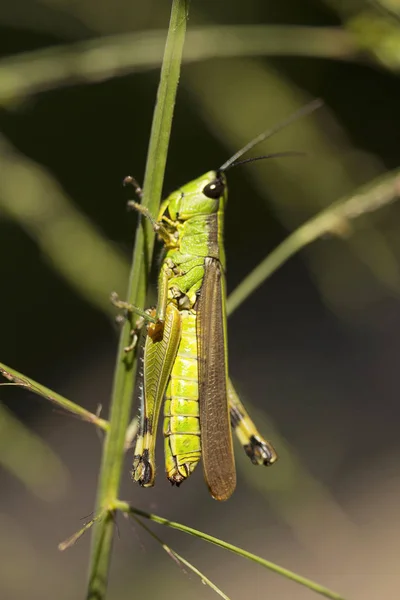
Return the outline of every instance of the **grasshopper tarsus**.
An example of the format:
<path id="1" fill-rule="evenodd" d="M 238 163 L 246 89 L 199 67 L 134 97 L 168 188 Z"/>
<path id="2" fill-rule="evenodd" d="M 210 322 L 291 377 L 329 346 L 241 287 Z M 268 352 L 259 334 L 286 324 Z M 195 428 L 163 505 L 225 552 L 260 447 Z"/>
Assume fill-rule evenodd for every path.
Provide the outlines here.
<path id="1" fill-rule="evenodd" d="M 126 204 L 128 210 L 135 210 L 138 212 L 140 212 L 140 208 L 138 207 L 142 206 L 137 202 L 134 200 L 128 200 Z"/>
<path id="2" fill-rule="evenodd" d="M 133 467 L 132 476 L 135 481 L 142 487 L 152 487 L 154 484 L 154 470 L 152 465 L 148 457 L 149 451 L 145 449 L 142 455 L 135 455 L 133 463 Z"/>
<path id="3" fill-rule="evenodd" d="M 117 315 L 115 318 L 116 323 L 120 325 L 124 324 L 128 317 L 128 316 L 139 310 L 131 304 L 127 302 L 120 300 L 118 294 L 115 292 L 111 292 L 110 299 L 113 305 L 119 309 L 124 310 L 128 313 L 124 315 Z M 130 331 L 130 335 L 131 341 L 128 345 L 124 347 L 124 352 L 127 354 L 133 351 L 137 344 L 139 336 L 140 330 L 142 329 L 145 319 L 144 314 L 147 314 L 147 311 L 140 311 L 140 317 L 136 320 L 135 325 Z"/>
<path id="4" fill-rule="evenodd" d="M 127 208 L 138 212 L 147 218 L 151 223 L 153 228 L 156 233 L 160 230 L 161 226 L 147 208 L 143 206 L 139 203 L 133 200 L 127 201 Z M 143 190 L 135 178 L 130 175 L 125 177 L 123 181 L 123 185 L 125 186 L 129 185 L 133 187 L 136 195 L 141 199 L 143 198 Z"/>
<path id="5" fill-rule="evenodd" d="M 251 461 L 254 465 L 259 465 L 270 466 L 274 464 L 278 458 L 277 454 L 271 444 L 260 438 L 258 436 L 252 435 L 249 440 L 248 444 L 244 445 L 245 452 L 249 457 Z"/>
<path id="6" fill-rule="evenodd" d="M 127 354 L 133 351 L 135 348 L 137 344 L 138 340 L 137 329 L 132 329 L 130 332 L 131 340 L 132 340 L 130 344 L 124 347 L 124 352 Z"/>
<path id="7" fill-rule="evenodd" d="M 136 194 L 141 199 L 143 195 L 143 191 L 141 187 L 135 178 L 129 175 L 124 178 L 123 182 L 123 186 L 127 186 L 130 185 L 133 187 Z"/>
<path id="8" fill-rule="evenodd" d="M 155 233 L 159 233 L 163 228 L 161 224 L 157 220 L 151 213 L 148 208 L 133 200 L 129 200 L 127 204 L 128 209 L 132 209 L 139 213 L 149 220 Z"/>
<path id="9" fill-rule="evenodd" d="M 134 308 L 133 305 L 125 301 L 120 300 L 119 296 L 117 292 L 113 291 L 110 295 L 110 300 L 113 305 L 117 308 L 126 310 L 130 313 L 134 312 Z"/>

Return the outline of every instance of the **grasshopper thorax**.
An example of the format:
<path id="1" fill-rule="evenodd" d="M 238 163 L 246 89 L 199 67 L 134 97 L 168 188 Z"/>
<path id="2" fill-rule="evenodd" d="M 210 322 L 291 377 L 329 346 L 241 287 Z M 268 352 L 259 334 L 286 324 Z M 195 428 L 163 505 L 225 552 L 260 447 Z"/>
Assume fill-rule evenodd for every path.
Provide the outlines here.
<path id="1" fill-rule="evenodd" d="M 169 215 L 172 220 L 176 220 L 185 221 L 195 216 L 210 215 L 218 212 L 221 201 L 225 204 L 227 196 L 227 189 L 226 178 L 224 173 L 213 170 L 206 173 L 200 177 L 183 186 L 174 192 L 164 201 L 163 205 L 164 211 L 168 209 Z"/>

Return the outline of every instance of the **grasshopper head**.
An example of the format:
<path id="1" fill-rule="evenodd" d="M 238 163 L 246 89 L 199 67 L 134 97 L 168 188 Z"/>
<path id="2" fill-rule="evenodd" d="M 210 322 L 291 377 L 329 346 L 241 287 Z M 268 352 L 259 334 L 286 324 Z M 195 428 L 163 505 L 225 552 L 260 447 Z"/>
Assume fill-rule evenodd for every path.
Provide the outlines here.
<path id="1" fill-rule="evenodd" d="M 166 199 L 165 204 L 168 208 L 170 218 L 174 220 L 178 219 L 184 221 L 192 217 L 212 214 L 217 212 L 220 206 L 221 201 L 225 204 L 227 197 L 227 186 L 225 174 L 215 171 L 210 171 L 205 174 L 180 188 L 180 189 L 174 192 Z"/>

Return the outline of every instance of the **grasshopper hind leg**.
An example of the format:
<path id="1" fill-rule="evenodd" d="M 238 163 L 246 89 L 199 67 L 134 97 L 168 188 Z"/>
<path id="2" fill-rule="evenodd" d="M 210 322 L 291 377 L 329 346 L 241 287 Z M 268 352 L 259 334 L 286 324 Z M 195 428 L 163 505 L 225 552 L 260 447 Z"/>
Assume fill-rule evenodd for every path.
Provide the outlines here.
<path id="1" fill-rule="evenodd" d="M 181 336 L 181 315 L 176 307 L 171 303 L 167 305 L 164 326 L 148 327 L 145 341 L 139 390 L 140 404 L 140 429 L 135 446 L 132 478 L 143 487 L 150 487 L 154 485 L 156 472 L 155 462 L 156 440 L 156 435 L 160 412 L 171 371 L 177 352 Z M 155 309 L 150 313 L 155 316 Z"/>
<path id="2" fill-rule="evenodd" d="M 278 456 L 272 444 L 261 436 L 255 426 L 239 398 L 230 380 L 228 381 L 228 398 L 230 414 L 231 426 L 243 447 L 246 454 L 250 459 L 253 464 L 258 465 L 270 466 L 276 462 Z"/>
<path id="3" fill-rule="evenodd" d="M 132 467 L 132 477 L 141 487 L 151 487 L 154 485 L 155 477 L 155 448 L 154 450 L 155 440 L 149 430 L 149 421 L 147 417 L 142 414 L 141 417 L 141 428 L 137 437 L 136 442 Z M 141 412 L 143 409 L 144 402 L 143 397 L 143 389 L 141 392 Z"/>
<path id="4" fill-rule="evenodd" d="M 140 486 L 145 487 L 152 487 L 154 484 L 155 475 L 154 466 L 150 460 L 149 452 L 148 448 L 140 454 L 135 454 L 133 461 L 132 477 Z"/>
<path id="5" fill-rule="evenodd" d="M 248 443 L 243 445 L 246 454 L 254 465 L 259 465 L 270 466 L 276 461 L 277 457 L 275 452 L 271 446 L 270 443 L 255 435 L 251 435 L 249 438 Z"/>

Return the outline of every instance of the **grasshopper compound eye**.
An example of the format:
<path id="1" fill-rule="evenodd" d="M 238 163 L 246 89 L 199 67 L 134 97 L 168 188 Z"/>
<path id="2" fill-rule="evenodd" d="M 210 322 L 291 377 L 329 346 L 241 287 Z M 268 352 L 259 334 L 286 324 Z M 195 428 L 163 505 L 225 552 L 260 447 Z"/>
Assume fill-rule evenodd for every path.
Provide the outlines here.
<path id="1" fill-rule="evenodd" d="M 216 199 L 222 196 L 223 192 L 224 192 L 225 184 L 223 180 L 219 178 L 217 178 L 211 182 L 204 187 L 202 191 L 204 195 L 209 198 Z"/>

